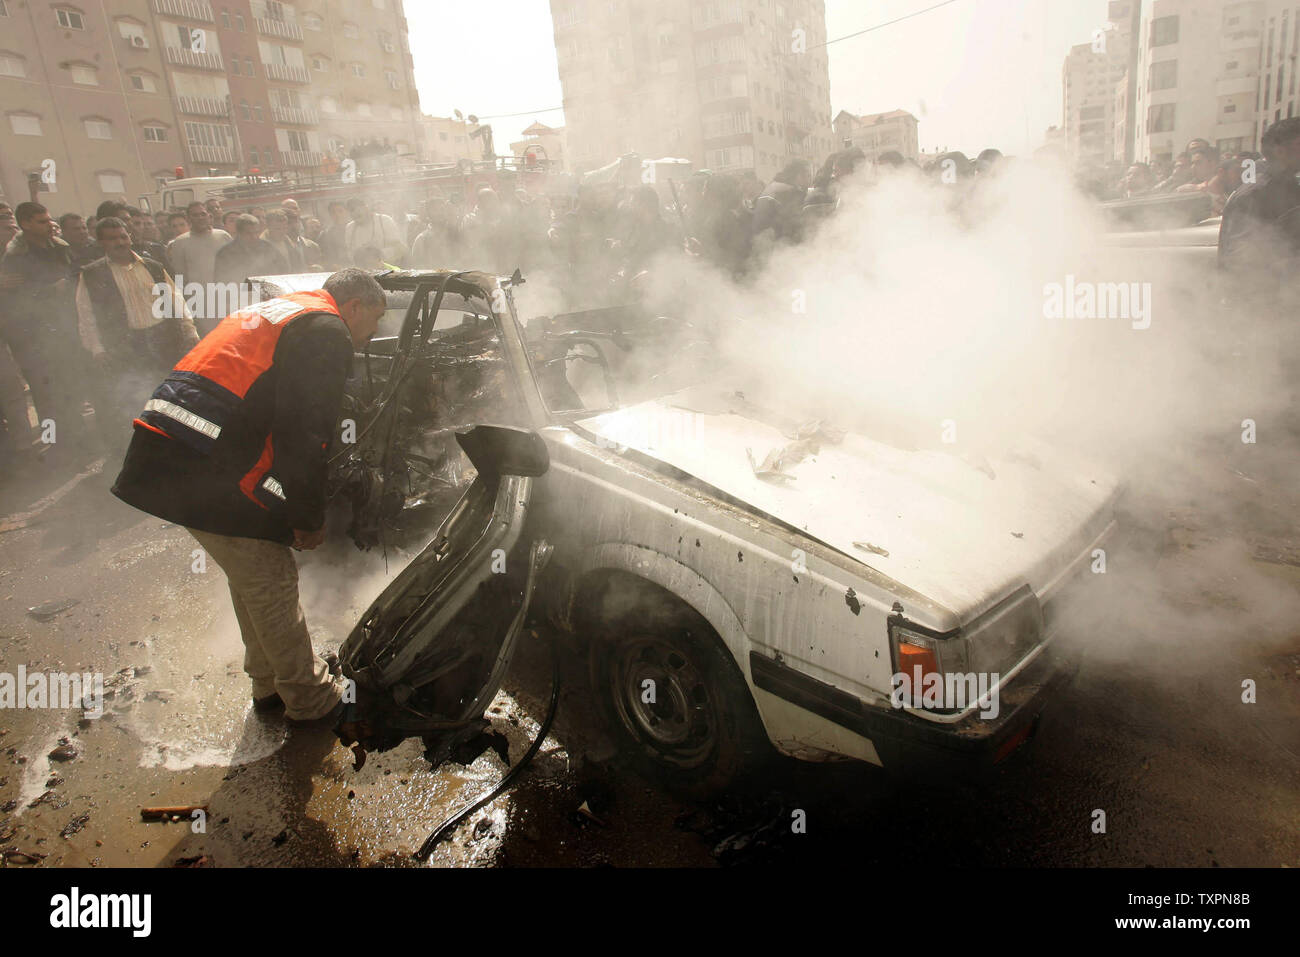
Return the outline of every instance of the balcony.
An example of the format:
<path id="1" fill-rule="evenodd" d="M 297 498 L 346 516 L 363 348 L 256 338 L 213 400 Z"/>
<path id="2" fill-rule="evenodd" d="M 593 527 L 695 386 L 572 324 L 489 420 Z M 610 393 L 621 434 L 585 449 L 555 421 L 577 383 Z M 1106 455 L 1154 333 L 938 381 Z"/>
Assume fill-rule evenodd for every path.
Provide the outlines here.
<path id="1" fill-rule="evenodd" d="M 217 54 L 208 52 L 200 53 L 175 46 L 166 46 L 166 58 L 171 65 L 225 72 L 225 67 L 221 57 Z"/>
<path id="2" fill-rule="evenodd" d="M 181 114 L 224 118 L 229 115 L 226 103 L 223 99 L 179 95 L 176 99 L 176 109 Z"/>
<path id="3" fill-rule="evenodd" d="M 153 9 L 160 14 L 167 15 L 210 23 L 215 22 L 211 6 L 203 0 L 153 0 Z"/>
<path id="4" fill-rule="evenodd" d="M 311 83 L 310 75 L 304 67 L 283 64 L 265 63 L 264 66 L 267 77 L 271 80 L 304 83 Z"/>
<path id="5" fill-rule="evenodd" d="M 259 34 L 266 36 L 272 36 L 293 41 L 302 42 L 304 37 L 302 29 L 295 22 L 284 20 L 255 18 L 255 23 Z"/>
<path id="6" fill-rule="evenodd" d="M 237 164 L 237 160 L 232 146 L 207 146 L 191 144 L 187 148 L 193 162 L 200 163 Z"/>
<path id="7" fill-rule="evenodd" d="M 313 151 L 280 151 L 281 164 L 287 167 L 308 168 L 319 167 L 323 160 L 322 153 Z"/>
<path id="8" fill-rule="evenodd" d="M 273 104 L 271 108 L 272 116 L 276 122 L 287 124 L 314 126 L 319 124 L 319 115 L 315 109 L 300 107 L 285 107 Z"/>

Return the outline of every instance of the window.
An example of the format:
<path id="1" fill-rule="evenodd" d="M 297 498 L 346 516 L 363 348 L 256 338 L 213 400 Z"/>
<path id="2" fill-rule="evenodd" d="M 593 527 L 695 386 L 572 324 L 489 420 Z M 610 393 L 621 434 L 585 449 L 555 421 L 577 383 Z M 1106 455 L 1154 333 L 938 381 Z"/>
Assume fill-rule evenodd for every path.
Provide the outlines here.
<path id="1" fill-rule="evenodd" d="M 258 167 L 260 164 L 259 152 L 258 148 L 254 146 L 255 147 L 250 147 L 249 156 L 250 154 L 250 167 Z"/>
<path id="2" fill-rule="evenodd" d="M 71 78 L 74 83 L 82 85 L 98 85 L 97 70 L 92 66 L 80 64 L 75 64 L 70 67 Z"/>
<path id="3" fill-rule="evenodd" d="M 70 9 L 57 9 L 55 12 L 58 25 L 66 29 L 85 30 L 84 21 L 81 13 Z"/>
<path id="4" fill-rule="evenodd" d="M 393 71 L 385 71 L 385 78 L 390 89 L 396 90 L 400 88 L 399 79 L 397 73 Z"/>
<path id="5" fill-rule="evenodd" d="M 191 146 L 228 147 L 231 139 L 231 131 L 229 126 L 215 124 L 186 121 L 184 125 L 187 143 Z"/>
<path id="6" fill-rule="evenodd" d="M 252 118 L 251 108 L 246 100 L 240 100 L 240 106 L 241 116 L 244 121 L 251 122 Z"/>
<path id="7" fill-rule="evenodd" d="M 253 107 L 255 123 L 260 123 L 264 122 L 263 109 L 259 104 Z"/>
<path id="8" fill-rule="evenodd" d="M 222 9 L 220 13 L 222 25 L 227 30 L 231 29 L 232 25 L 229 13 L 226 9 Z"/>
<path id="9" fill-rule="evenodd" d="M 87 135 L 90 139 L 107 140 L 112 138 L 111 124 L 106 120 L 95 118 L 83 120 L 83 125 Z"/>
<path id="10" fill-rule="evenodd" d="M 351 66 L 351 71 L 352 75 L 358 78 L 364 78 L 366 74 L 365 66 L 360 63 L 353 63 Z"/>
<path id="11" fill-rule="evenodd" d="M 285 15 L 283 5 L 279 0 L 266 0 L 265 6 L 266 8 L 266 15 L 268 19 L 280 21 L 285 21 Z"/>
<path id="12" fill-rule="evenodd" d="M 311 57 L 311 62 L 313 70 L 320 72 L 328 72 L 329 67 L 328 60 L 324 57 L 315 55 Z"/>
<path id="13" fill-rule="evenodd" d="M 43 134 L 39 117 L 33 114 L 21 113 L 10 113 L 9 118 L 11 129 L 15 135 L 39 136 Z"/>
<path id="14" fill-rule="evenodd" d="M 320 31 L 323 27 L 323 20 L 319 15 L 312 13 L 304 14 L 303 23 L 306 28 L 313 31 Z"/>
<path id="15" fill-rule="evenodd" d="M 168 132 L 166 128 L 160 126 L 150 125 L 143 126 L 143 137 L 146 142 L 161 143 L 166 143 L 168 140 Z"/>
<path id="16" fill-rule="evenodd" d="M 0 76 L 4 76 L 17 77 L 21 78 L 26 76 L 25 62 L 24 58 L 11 53 L 0 53 Z"/>
<path id="17" fill-rule="evenodd" d="M 236 27 L 239 32 L 246 32 L 245 21 L 242 14 L 237 13 L 235 16 Z"/>
<path id="18" fill-rule="evenodd" d="M 284 131 L 290 151 L 297 152 L 311 152 L 311 147 L 306 133 L 295 130 Z"/>
<path id="19" fill-rule="evenodd" d="M 253 77 L 257 75 L 254 68 L 253 62 L 251 58 L 245 57 L 244 60 L 245 74 L 248 76 Z"/>
<path id="20" fill-rule="evenodd" d="M 128 82 L 131 89 L 140 92 L 157 92 L 156 84 L 152 75 L 145 73 L 133 73 L 128 75 Z"/>
<path id="21" fill-rule="evenodd" d="M 97 178 L 101 192 L 108 194 L 124 194 L 126 191 L 124 177 L 121 173 L 113 172 L 102 172 L 97 174 Z"/>
<path id="22" fill-rule="evenodd" d="M 1160 104 L 1151 106 L 1148 111 L 1147 133 L 1172 132 L 1174 127 L 1175 104 Z"/>
<path id="23" fill-rule="evenodd" d="M 123 19 L 116 21 L 119 35 L 131 45 L 143 49 L 148 48 L 149 44 L 143 27 L 140 23 L 130 20 Z"/>
<path id="24" fill-rule="evenodd" d="M 1177 84 L 1177 61 L 1173 59 L 1151 63 L 1150 78 L 1148 87 L 1149 91 L 1161 90 L 1174 88 Z"/>
<path id="25" fill-rule="evenodd" d="M 1153 47 L 1177 43 L 1179 39 L 1179 20 L 1178 15 L 1155 18 L 1151 21 L 1150 38 L 1149 45 Z"/>
<path id="26" fill-rule="evenodd" d="M 1223 109 L 1223 114 L 1232 113 L 1236 112 L 1236 104 L 1226 104 Z"/>

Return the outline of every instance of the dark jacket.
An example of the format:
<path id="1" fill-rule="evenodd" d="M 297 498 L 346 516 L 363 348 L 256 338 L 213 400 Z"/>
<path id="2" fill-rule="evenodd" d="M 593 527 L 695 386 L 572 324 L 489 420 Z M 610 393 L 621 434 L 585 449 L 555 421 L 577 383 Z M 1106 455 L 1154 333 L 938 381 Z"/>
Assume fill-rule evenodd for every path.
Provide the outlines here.
<path id="1" fill-rule="evenodd" d="M 284 274 L 289 272 L 289 265 L 270 243 L 259 239 L 255 245 L 246 245 L 237 239 L 217 250 L 215 261 L 215 281 L 220 283 L 241 282 L 251 276 Z"/>
<path id="2" fill-rule="evenodd" d="M 1223 211 L 1219 235 L 1218 258 L 1221 267 L 1235 271 L 1268 274 L 1284 269 L 1290 271 L 1300 251 L 1300 187 L 1294 175 L 1276 176 L 1265 170 L 1259 174 L 1257 182 L 1243 185 L 1232 194 Z"/>
<path id="3" fill-rule="evenodd" d="M 110 261 L 106 256 L 83 267 L 82 276 L 94 313 L 100 341 L 111 358 L 139 367 L 143 365 L 169 370 L 199 341 L 192 328 L 177 317 L 168 317 L 148 329 L 134 329 L 129 326 L 125 304 L 113 275 Z M 162 263 L 141 256 L 141 261 L 156 284 L 170 282 Z"/>
<path id="4" fill-rule="evenodd" d="M 754 210 L 753 231 L 756 236 L 768 229 L 772 229 L 777 240 L 797 241 L 801 238 L 803 229 L 803 205 L 806 189 L 778 181 L 772 181 L 755 201 Z"/>
<path id="5" fill-rule="evenodd" d="M 46 332 L 63 335 L 71 331 L 74 336 L 76 316 L 72 281 L 75 277 L 70 245 L 56 236 L 48 248 L 32 246 L 20 232 L 10 242 L 0 263 L 0 275 L 18 275 L 22 280 L 15 288 L 0 291 L 0 318 L 6 329 L 15 334 Z M 61 288 L 57 284 L 62 280 L 69 280 Z"/>
<path id="6" fill-rule="evenodd" d="M 220 456 L 208 456 L 175 439 L 165 437 L 138 423 L 112 492 L 130 505 L 168 521 L 212 533 L 292 543 L 294 529 L 313 531 L 324 526 L 326 498 L 327 451 L 334 436 L 352 356 L 352 341 L 344 323 L 334 315 L 313 312 L 292 321 L 277 341 L 270 367 L 250 385 L 240 406 L 238 421 L 226 423 Z M 275 473 L 285 492 L 284 503 L 264 508 L 239 490 L 240 479 L 260 460 L 268 435 L 275 454 Z"/>

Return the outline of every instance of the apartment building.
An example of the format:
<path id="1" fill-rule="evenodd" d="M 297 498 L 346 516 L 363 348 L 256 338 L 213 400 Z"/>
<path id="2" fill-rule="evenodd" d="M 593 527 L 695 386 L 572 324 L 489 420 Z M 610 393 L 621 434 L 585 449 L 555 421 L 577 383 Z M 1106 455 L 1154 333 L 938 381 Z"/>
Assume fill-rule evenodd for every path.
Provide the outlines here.
<path id="1" fill-rule="evenodd" d="M 918 119 L 908 111 L 895 110 L 890 112 L 861 115 L 854 115 L 842 110 L 832 121 L 838 148 L 857 147 L 863 151 L 869 161 L 883 153 L 893 151 L 900 153 L 904 158 L 919 161 Z"/>
<path id="2" fill-rule="evenodd" d="M 1260 62 L 1264 16 L 1263 0 L 1228 2 L 1224 0 L 1151 0 L 1143 14 L 1136 97 L 1135 159 L 1147 162 L 1172 159 L 1194 138 L 1203 138 L 1224 151 L 1258 148 L 1257 113 L 1261 91 Z"/>
<path id="3" fill-rule="evenodd" d="M 737 172 L 753 169 L 765 181 L 794 157 L 820 163 L 836 146 L 831 117 L 823 0 L 550 0 L 562 89 L 569 168 L 577 172 L 601 166 L 630 151 L 646 157 L 680 157 L 692 160 L 697 167 Z"/>
<path id="4" fill-rule="evenodd" d="M 1267 127 L 1280 120 L 1297 115 L 1297 86 L 1296 81 L 1297 57 L 1300 52 L 1300 3 L 1295 0 L 1267 0 L 1263 14 L 1262 31 L 1261 68 L 1257 94 L 1259 106 L 1254 133 L 1257 145 Z"/>
<path id="5" fill-rule="evenodd" d="M 29 183 L 52 165 L 56 173 L 46 198 L 55 210 L 91 210 L 106 198 L 134 199 L 151 194 L 181 168 L 186 174 L 320 170 L 325 152 L 384 142 L 414 158 L 422 149 L 419 105 L 401 0 L 216 0 L 114 0 L 112 4 L 42 0 L 0 0 L 0 191 L 10 202 L 29 198 Z"/>

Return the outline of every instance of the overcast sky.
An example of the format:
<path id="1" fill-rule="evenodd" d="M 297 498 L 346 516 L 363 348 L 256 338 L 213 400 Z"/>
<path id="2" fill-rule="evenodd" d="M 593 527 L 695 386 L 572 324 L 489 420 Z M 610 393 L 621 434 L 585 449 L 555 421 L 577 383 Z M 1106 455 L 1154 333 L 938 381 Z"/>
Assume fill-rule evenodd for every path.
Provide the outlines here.
<path id="1" fill-rule="evenodd" d="M 971 155 L 988 146 L 1021 155 L 1042 144 L 1044 129 L 1061 123 L 1061 65 L 1070 45 L 1086 42 L 1105 21 L 1107 0 L 956 0 L 945 7 L 829 47 L 832 112 L 870 113 L 904 108 L 918 116 L 921 148 L 959 149 Z M 483 117 L 532 111 L 520 117 L 491 119 L 499 154 L 535 119 L 552 126 L 563 124 L 562 111 L 539 112 L 562 104 L 548 0 L 408 0 L 405 4 L 421 106 L 427 114 L 449 116 L 454 108 Z M 828 37 L 832 40 L 934 5 L 940 0 L 826 0 Z"/>

